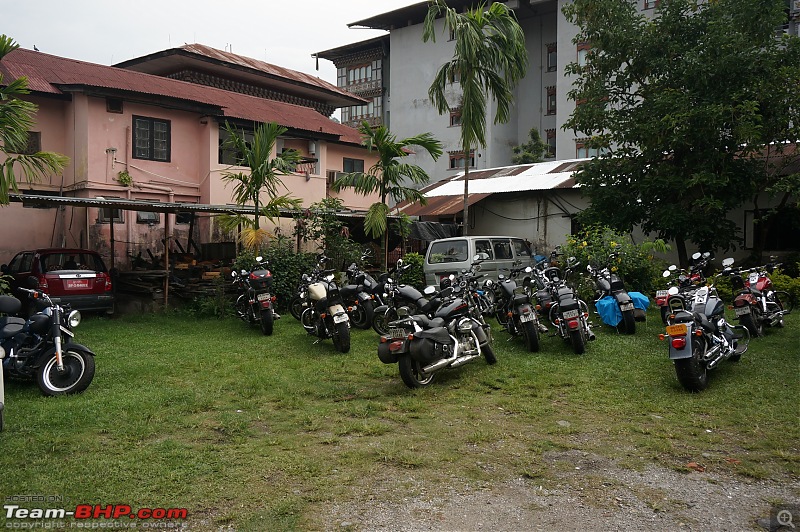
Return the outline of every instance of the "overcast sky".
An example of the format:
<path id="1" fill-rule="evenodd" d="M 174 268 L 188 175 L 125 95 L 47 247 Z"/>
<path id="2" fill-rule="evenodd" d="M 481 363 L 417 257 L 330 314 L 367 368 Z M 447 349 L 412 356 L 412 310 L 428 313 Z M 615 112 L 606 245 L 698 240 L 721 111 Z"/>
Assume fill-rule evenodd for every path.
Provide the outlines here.
<path id="1" fill-rule="evenodd" d="M 317 72 L 313 53 L 368 39 L 386 33 L 381 31 L 348 28 L 347 24 L 416 3 L 421 0 L 103 0 L 0 0 L 0 34 L 8 35 L 24 48 L 39 50 L 53 55 L 108 65 L 186 44 L 198 43 L 317 76 L 336 85 L 335 67 L 329 60 L 320 60 Z"/>

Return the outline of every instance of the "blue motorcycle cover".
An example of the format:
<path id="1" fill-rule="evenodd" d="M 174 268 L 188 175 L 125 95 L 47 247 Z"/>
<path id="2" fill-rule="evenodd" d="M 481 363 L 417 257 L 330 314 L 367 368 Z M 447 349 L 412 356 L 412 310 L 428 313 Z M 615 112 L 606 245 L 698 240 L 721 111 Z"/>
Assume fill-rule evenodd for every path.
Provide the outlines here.
<path id="1" fill-rule="evenodd" d="M 622 320 L 622 315 L 617 302 L 615 298 L 611 296 L 605 296 L 596 303 L 595 307 L 602 321 L 609 326 L 616 327 Z M 649 298 L 640 292 L 627 292 L 634 304 L 634 308 L 646 311 L 650 303 Z"/>

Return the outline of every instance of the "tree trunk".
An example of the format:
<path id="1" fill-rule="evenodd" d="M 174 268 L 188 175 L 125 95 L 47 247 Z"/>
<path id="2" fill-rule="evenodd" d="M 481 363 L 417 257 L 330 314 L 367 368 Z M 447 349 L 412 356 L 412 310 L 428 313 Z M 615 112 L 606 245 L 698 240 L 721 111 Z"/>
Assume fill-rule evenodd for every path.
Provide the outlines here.
<path id="1" fill-rule="evenodd" d="M 689 265 L 688 262 L 687 252 L 685 239 L 681 236 L 675 237 L 676 248 L 678 255 L 679 260 L 679 264 L 681 268 L 688 268 Z"/>

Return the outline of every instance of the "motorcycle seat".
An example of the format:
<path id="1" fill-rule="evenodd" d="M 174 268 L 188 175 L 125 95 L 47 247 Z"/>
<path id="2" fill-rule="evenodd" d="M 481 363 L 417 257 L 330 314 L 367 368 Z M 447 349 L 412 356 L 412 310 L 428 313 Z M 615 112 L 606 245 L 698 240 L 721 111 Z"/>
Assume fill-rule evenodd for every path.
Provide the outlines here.
<path id="1" fill-rule="evenodd" d="M 344 300 L 351 300 L 356 298 L 358 292 L 362 291 L 362 287 L 359 286 L 359 285 L 351 284 L 340 287 L 340 294 Z"/>
<path id="2" fill-rule="evenodd" d="M 444 344 L 449 344 L 451 340 L 450 336 L 446 328 L 440 326 L 414 333 L 414 337 L 422 339 L 429 339 L 437 343 Z"/>
<path id="3" fill-rule="evenodd" d="M 750 293 L 756 297 L 763 297 L 763 293 L 759 290 L 751 287 L 750 289 Z"/>
<path id="4" fill-rule="evenodd" d="M 690 323 L 694 321 L 695 315 L 688 311 L 684 310 L 680 310 L 675 313 L 674 323 Z"/>
<path id="5" fill-rule="evenodd" d="M 415 315 L 411 318 L 417 323 L 424 329 L 429 329 L 439 327 L 443 327 L 445 324 L 445 320 L 442 318 L 429 318 L 424 315 Z"/>
<path id="6" fill-rule="evenodd" d="M 14 317 L 0 318 L 0 338 L 9 338 L 21 332 L 26 323 L 25 319 Z"/>

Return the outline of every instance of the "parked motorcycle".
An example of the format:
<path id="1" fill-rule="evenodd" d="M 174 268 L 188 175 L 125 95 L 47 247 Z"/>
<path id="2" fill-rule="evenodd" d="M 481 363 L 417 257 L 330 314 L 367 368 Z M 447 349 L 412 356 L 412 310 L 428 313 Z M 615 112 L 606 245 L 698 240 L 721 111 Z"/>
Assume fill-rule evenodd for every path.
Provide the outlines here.
<path id="1" fill-rule="evenodd" d="M 769 275 L 782 264 L 771 262 L 766 265 L 748 269 L 731 269 L 725 272 L 731 279 L 732 286 L 736 294 L 733 303 L 733 309 L 740 324 L 745 326 L 753 337 L 764 336 L 764 327 L 784 327 L 783 317 L 791 312 L 793 305 L 790 295 L 786 292 L 773 290 L 772 282 Z"/>
<path id="2" fill-rule="evenodd" d="M 249 271 L 244 269 L 239 272 L 232 271 L 233 282 L 240 294 L 235 303 L 235 309 L 239 318 L 252 325 L 259 324 L 263 335 L 272 335 L 275 320 L 280 319 L 280 315 L 275 312 L 274 305 L 276 298 L 273 294 L 273 279 L 272 274 L 267 268 L 268 262 L 258 255 L 255 265 Z"/>
<path id="3" fill-rule="evenodd" d="M 389 323 L 398 319 L 401 314 L 406 315 L 426 314 L 430 317 L 437 307 L 437 302 L 429 300 L 425 295 L 413 286 L 397 282 L 397 276 L 401 275 L 412 266 L 404 263 L 402 259 L 398 259 L 395 268 L 387 274 L 382 282 L 383 288 L 382 297 L 384 304 L 374 308 L 373 329 L 380 335 L 385 335 L 389 333 Z"/>
<path id="4" fill-rule="evenodd" d="M 87 347 L 73 341 L 74 336 L 73 329 L 80 324 L 81 316 L 77 310 L 72 310 L 67 306 L 61 307 L 59 298 L 50 298 L 47 293 L 37 289 L 17 288 L 20 292 L 25 292 L 33 302 L 34 308 L 39 310 L 26 319 L 14 316 L 21 311 L 22 304 L 19 299 L 9 296 L 0 296 L 0 313 L 7 316 L 0 318 L 0 357 L 3 369 L 9 376 L 20 379 L 35 379 L 42 393 L 49 396 L 79 393 L 85 390 L 92 382 L 95 372 L 95 354 Z M 0 402 L 5 402 L 0 392 Z"/>
<path id="5" fill-rule="evenodd" d="M 615 252 L 608 254 L 608 263 L 598 266 L 587 265 L 587 270 L 595 286 L 595 308 L 602 321 L 608 325 L 616 327 L 625 334 L 634 334 L 636 330 L 636 321 L 644 321 L 649 302 L 649 298 L 638 292 L 627 292 L 622 279 L 610 265 L 619 255 Z"/>
<path id="6" fill-rule="evenodd" d="M 347 284 L 341 287 L 341 296 L 346 305 L 349 310 L 349 314 L 352 326 L 364 330 L 368 329 L 372 326 L 374 315 L 374 308 L 375 304 L 371 290 L 379 284 L 369 274 L 358 267 L 356 263 L 352 263 L 346 270 Z M 361 258 L 362 262 L 370 255 L 366 252 Z"/>
<path id="7" fill-rule="evenodd" d="M 540 350 L 539 322 L 536 310 L 531 300 L 530 287 L 532 286 L 531 275 L 534 271 L 532 267 L 514 267 L 507 269 L 509 273 L 507 278 L 504 274 L 498 274 L 498 282 L 487 280 L 486 285 L 493 288 L 494 300 L 494 313 L 497 320 L 512 336 L 522 336 L 528 351 L 535 352 Z M 517 283 L 518 275 L 527 274 L 521 283 Z M 522 261 L 517 261 L 514 266 L 519 266 Z"/>
<path id="8" fill-rule="evenodd" d="M 680 309 L 674 308 L 666 328 L 666 335 L 661 335 L 662 339 L 669 338 L 669 357 L 673 361 L 677 377 L 681 385 L 688 391 L 695 392 L 704 390 L 708 383 L 708 371 L 714 369 L 722 360 L 738 361 L 748 348 L 750 337 L 749 331 L 742 325 L 731 326 L 726 320 L 724 314 L 724 305 L 713 284 L 697 288 L 692 298 L 675 298 L 674 301 L 686 301 L 686 308 Z M 670 296 L 678 295 L 679 291 L 678 287 L 671 287 L 669 291 Z M 726 269 L 733 263 L 733 259 L 724 259 L 723 265 Z"/>
<path id="9" fill-rule="evenodd" d="M 706 283 L 705 269 L 713 258 L 710 252 L 697 252 L 692 255 L 692 263 L 689 270 L 678 269 L 676 265 L 670 265 L 668 269 L 663 272 L 662 276 L 665 280 L 665 288 L 656 291 L 655 297 L 656 305 L 660 307 L 660 315 L 664 324 L 668 324 L 668 317 L 671 313 L 669 299 L 675 296 L 670 296 L 669 289 L 673 286 L 678 288 L 677 296 L 682 297 L 685 295 L 693 296 L 695 289 Z M 684 303 L 676 302 L 677 309 Z"/>
<path id="10" fill-rule="evenodd" d="M 566 279 L 580 263 L 570 256 L 562 273 L 558 267 L 550 266 L 543 270 L 543 275 L 546 280 L 547 302 L 549 306 L 548 317 L 551 324 L 555 327 L 556 333 L 571 344 L 572 349 L 575 354 L 584 354 L 587 342 L 595 340 L 595 336 L 591 329 L 588 319 L 589 315 L 588 305 L 579 297 L 576 290 L 571 286 L 567 284 Z"/>
<path id="11" fill-rule="evenodd" d="M 489 365 L 497 362 L 492 345 L 491 331 L 489 325 L 474 316 L 481 314 L 468 300 L 466 283 L 456 282 L 438 291 L 432 286 L 425 288 L 425 294 L 433 301 L 442 301 L 431 318 L 423 314 L 405 315 L 405 308 L 401 310 L 402 316 L 390 322 L 388 333 L 381 336 L 378 351 L 379 360 L 387 364 L 398 364 L 401 378 L 410 389 L 430 385 L 437 373 L 445 369 L 458 367 L 483 356 Z"/>
<path id="12" fill-rule="evenodd" d="M 308 278 L 308 306 L 302 311 L 301 322 L 307 333 L 316 336 L 320 340 L 331 338 L 336 349 L 344 354 L 350 350 L 350 320 L 342 299 L 339 287 L 334 279 L 334 270 L 326 270 L 321 267 L 329 261 L 327 257 L 321 256 L 318 261 L 317 270 L 318 274 L 317 278 Z"/>

